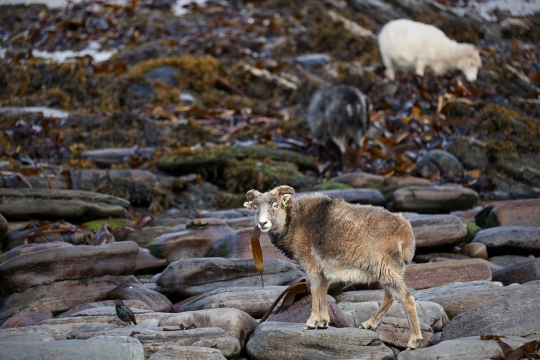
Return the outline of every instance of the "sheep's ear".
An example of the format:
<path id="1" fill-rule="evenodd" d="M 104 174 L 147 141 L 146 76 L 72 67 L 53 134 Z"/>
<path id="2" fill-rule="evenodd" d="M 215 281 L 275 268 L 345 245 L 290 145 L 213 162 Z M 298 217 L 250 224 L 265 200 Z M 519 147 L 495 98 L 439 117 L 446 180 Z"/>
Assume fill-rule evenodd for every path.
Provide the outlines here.
<path id="1" fill-rule="evenodd" d="M 292 197 L 291 194 L 285 194 L 281 196 L 282 205 L 287 206 L 288 206 L 291 198 Z"/>
<path id="2" fill-rule="evenodd" d="M 261 194 L 258 190 L 252 189 L 253 190 L 249 190 L 246 194 L 247 200 L 251 202 L 252 200 L 261 195 Z"/>
<path id="3" fill-rule="evenodd" d="M 249 202 L 244 202 L 244 207 L 245 207 L 251 210 L 253 205 L 251 204 L 254 202 L 250 201 L 247 201 Z"/>

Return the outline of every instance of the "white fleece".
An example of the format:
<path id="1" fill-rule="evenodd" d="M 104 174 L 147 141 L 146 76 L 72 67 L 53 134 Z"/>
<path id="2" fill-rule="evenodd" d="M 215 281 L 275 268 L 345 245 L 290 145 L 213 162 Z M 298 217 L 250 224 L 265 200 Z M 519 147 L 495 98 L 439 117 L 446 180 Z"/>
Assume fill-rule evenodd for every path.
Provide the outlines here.
<path id="1" fill-rule="evenodd" d="M 392 20 L 384 25 L 378 36 L 379 48 L 386 69 L 385 73 L 388 78 L 394 80 L 396 68 L 415 69 L 416 74 L 423 76 L 426 66 L 430 66 L 436 74 L 440 75 L 449 70 L 456 69 L 461 70 L 469 81 L 475 81 L 479 67 L 481 67 L 481 59 L 477 48 L 471 44 L 459 43 L 450 39 L 439 29 L 434 26 L 406 19 Z"/>

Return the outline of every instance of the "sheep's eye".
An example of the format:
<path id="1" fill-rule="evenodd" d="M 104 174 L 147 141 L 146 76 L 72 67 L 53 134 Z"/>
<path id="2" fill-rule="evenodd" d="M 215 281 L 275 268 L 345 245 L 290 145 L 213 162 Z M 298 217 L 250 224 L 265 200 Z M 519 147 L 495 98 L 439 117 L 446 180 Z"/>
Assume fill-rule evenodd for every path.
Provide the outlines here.
<path id="1" fill-rule="evenodd" d="M 255 211 L 258 211 L 258 206 L 254 205 L 253 207 Z"/>
<path id="2" fill-rule="evenodd" d="M 276 203 L 273 203 L 272 207 L 275 209 L 277 209 L 279 207 L 278 203 L 274 202 Z"/>

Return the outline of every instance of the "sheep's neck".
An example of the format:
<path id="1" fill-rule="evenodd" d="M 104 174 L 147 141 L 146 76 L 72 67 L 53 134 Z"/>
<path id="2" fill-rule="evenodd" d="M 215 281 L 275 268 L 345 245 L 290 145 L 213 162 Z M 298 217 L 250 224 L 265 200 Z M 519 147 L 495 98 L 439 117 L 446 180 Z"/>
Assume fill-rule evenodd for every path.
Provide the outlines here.
<path id="1" fill-rule="evenodd" d="M 272 244 L 278 248 L 287 258 L 291 259 L 295 259 L 292 249 L 292 243 L 293 237 L 290 230 L 291 228 L 292 213 L 294 205 L 290 203 L 286 210 L 286 216 L 285 225 L 282 232 L 273 232 L 271 230 L 268 234 L 271 240 Z"/>

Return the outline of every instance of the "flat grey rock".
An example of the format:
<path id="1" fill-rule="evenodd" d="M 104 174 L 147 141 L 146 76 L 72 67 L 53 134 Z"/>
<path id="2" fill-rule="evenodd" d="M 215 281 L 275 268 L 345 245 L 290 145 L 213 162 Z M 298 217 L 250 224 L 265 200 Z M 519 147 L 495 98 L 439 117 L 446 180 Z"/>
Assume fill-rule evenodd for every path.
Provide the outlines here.
<path id="1" fill-rule="evenodd" d="M 0 212 L 8 221 L 19 220 L 17 221 L 40 219 L 40 220 L 51 219 L 63 219 L 69 221 L 88 221 L 96 219 L 125 217 L 123 218 L 129 218 L 128 208 L 130 203 L 123 199 L 112 196 L 89 191 L 69 190 L 31 189 L 0 189 Z"/>
<path id="2" fill-rule="evenodd" d="M 104 359 L 127 360 L 145 360 L 142 345 L 138 340 L 128 336 L 111 336 L 109 337 L 99 337 L 87 340 L 62 340 L 47 342 L 12 342 L 7 346 L 0 346 L 0 358 L 4 360 L 25 360 L 32 359 L 49 360 L 74 359 L 83 360 Z"/>
<path id="3" fill-rule="evenodd" d="M 534 283 L 515 286 L 504 286 L 499 282 L 477 281 L 462 283 L 452 283 L 437 287 L 416 292 L 414 295 L 415 299 L 421 301 L 430 301 L 435 302 L 441 305 L 450 319 L 468 310 L 487 303 L 508 297 L 532 291 L 539 288 L 538 284 Z"/>
<path id="4" fill-rule="evenodd" d="M 261 287 L 235 287 L 219 289 L 205 293 L 183 305 L 179 310 L 179 312 L 221 308 L 235 308 L 243 311 L 255 318 L 261 318 L 283 290 L 287 288 L 286 286 L 265 286 L 263 290 Z"/>
<path id="5" fill-rule="evenodd" d="M 237 309 L 231 308 L 222 308 L 218 309 L 211 309 L 195 311 L 188 311 L 164 316 L 159 322 L 158 326 L 162 327 L 167 326 L 177 326 L 181 324 L 188 326 L 193 323 L 199 328 L 208 327 L 218 327 L 222 329 L 229 335 L 239 340 L 240 344 L 243 346 L 247 339 L 247 335 L 257 327 L 258 322 L 247 313 Z"/>
<path id="6" fill-rule="evenodd" d="M 506 285 L 514 284 L 516 283 L 521 284 L 526 283 L 531 281 L 540 280 L 540 257 L 535 259 L 531 259 L 528 261 L 523 262 L 512 265 L 499 270 L 493 273 L 493 281 L 499 281 Z"/>
<path id="7" fill-rule="evenodd" d="M 217 349 L 205 347 L 195 346 L 167 346 L 167 347 L 157 352 L 150 356 L 148 360 L 176 360 L 180 359 L 185 360 L 224 360 L 226 359 L 221 352 Z"/>
<path id="8" fill-rule="evenodd" d="M 164 270 L 156 282 L 158 286 L 157 291 L 171 297 L 185 298 L 221 288 L 240 287 L 245 286 L 262 287 L 260 275 L 255 266 L 253 259 L 198 258 L 184 259 L 173 262 Z M 295 279 L 308 276 L 295 264 L 281 260 L 266 258 L 263 263 L 263 275 L 265 287 L 275 285 L 284 285 Z"/>
<path id="9" fill-rule="evenodd" d="M 265 322 L 258 327 L 252 335 L 246 346 L 249 358 L 255 360 L 282 360 L 311 359 L 315 360 L 330 359 L 357 359 L 386 360 L 394 359 L 394 352 L 382 343 L 375 332 L 356 328 L 336 328 L 330 327 L 324 330 L 304 330 L 304 324 L 273 322 Z"/>
<path id="10" fill-rule="evenodd" d="M 443 330 L 441 339 L 444 341 L 464 337 L 479 335 L 503 334 L 509 336 L 517 336 L 528 337 L 540 335 L 540 323 L 535 315 L 540 313 L 540 289 L 536 288 L 529 292 L 511 296 L 472 308 L 457 316 L 450 321 Z"/>
<path id="11" fill-rule="evenodd" d="M 494 340 L 481 340 L 479 336 L 470 336 L 441 342 L 428 348 L 417 349 L 410 351 L 404 351 L 398 354 L 397 360 L 458 360 L 481 359 L 490 359 L 497 356 L 503 356 L 504 354 L 499 344 Z M 529 341 L 529 339 L 513 336 L 509 336 L 501 340 L 512 348 L 515 349 Z"/>
<path id="12" fill-rule="evenodd" d="M 9 342 L 40 342 L 62 340 L 66 339 L 66 334 L 62 331 L 54 327 L 46 325 L 35 325 L 33 326 L 29 326 L 14 328 L 0 329 L 0 343 Z M 1 348 L 5 346 L 0 346 Z"/>
<path id="13" fill-rule="evenodd" d="M 369 301 L 367 302 L 342 302 L 338 304 L 338 306 L 345 316 L 351 327 L 359 327 L 361 323 L 370 318 L 379 308 L 382 302 Z M 419 321 L 428 325 L 435 331 L 439 331 L 448 323 L 449 319 L 441 305 L 433 302 L 425 301 L 416 301 L 416 307 Z M 401 302 L 395 301 L 390 308 L 385 316 L 390 317 L 399 317 L 404 318 L 407 316 Z"/>
<path id="14" fill-rule="evenodd" d="M 415 236 L 417 248 L 434 248 L 446 246 L 446 247 L 451 246 L 456 244 L 467 235 L 467 228 L 460 218 L 454 215 L 405 215 L 405 218 L 410 221 Z"/>
<path id="15" fill-rule="evenodd" d="M 501 255 L 527 255 L 532 254 L 536 256 L 540 256 L 540 228 L 523 226 L 500 226 L 479 231 L 473 238 L 473 243 L 477 242 L 485 244 L 489 252 L 490 256 Z"/>
<path id="16" fill-rule="evenodd" d="M 372 189 L 352 189 L 348 190 L 325 190 L 317 191 L 318 193 L 322 193 L 335 198 L 341 198 L 349 203 L 366 205 L 383 206 L 386 204 L 386 200 L 380 191 Z M 302 192 L 295 195 L 296 196 L 300 196 L 310 194 L 315 192 Z"/>
<path id="17" fill-rule="evenodd" d="M 188 330 L 180 330 L 178 326 L 155 327 L 137 326 L 124 326 L 100 324 L 89 324 L 67 334 L 67 339 L 87 339 L 99 336 L 129 336 L 133 334 L 133 337 L 139 340 L 143 346 L 145 359 L 149 357 L 156 352 L 172 345 L 179 346 L 199 346 L 211 348 L 217 348 L 225 357 L 229 358 L 237 356 L 240 352 L 241 348 L 239 341 L 235 338 L 228 335 L 222 329 L 215 327 L 199 328 Z"/>
<path id="18" fill-rule="evenodd" d="M 459 186 L 449 185 L 443 186 L 415 186 L 397 189 L 394 193 L 394 205 L 397 210 L 402 211 L 408 211 L 431 214 L 446 213 L 453 211 L 472 209 L 479 200 L 479 195 L 473 190 Z"/>

